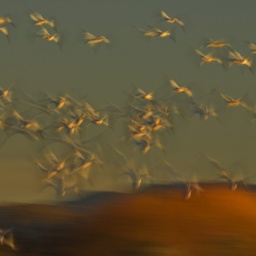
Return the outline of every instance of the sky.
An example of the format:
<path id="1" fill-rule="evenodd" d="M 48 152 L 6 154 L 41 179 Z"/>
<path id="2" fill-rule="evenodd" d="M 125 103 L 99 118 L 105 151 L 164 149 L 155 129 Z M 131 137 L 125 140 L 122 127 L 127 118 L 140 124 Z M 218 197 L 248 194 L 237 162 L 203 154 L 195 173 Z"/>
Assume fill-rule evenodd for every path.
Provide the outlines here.
<path id="1" fill-rule="evenodd" d="M 76 98 L 86 96 L 91 105 L 102 106 L 107 102 L 111 102 L 119 106 L 127 104 L 127 92 L 134 92 L 134 85 L 148 92 L 162 87 L 168 94 L 168 80 L 173 79 L 179 84 L 190 87 L 197 99 L 214 89 L 235 98 L 244 95 L 250 106 L 256 104 L 256 88 L 255 73 L 250 72 L 246 67 L 241 68 L 234 65 L 226 70 L 216 63 L 206 64 L 201 67 L 195 51 L 209 39 L 219 39 L 228 41 L 235 50 L 246 56 L 252 56 L 248 47 L 248 42 L 256 42 L 255 23 L 255 13 L 256 3 L 252 0 L 215 1 L 195 0 L 128 0 L 78 0 L 74 1 L 62 0 L 22 0 L 1 0 L 1 16 L 10 15 L 16 26 L 10 28 L 10 42 L 0 33 L 1 64 L 0 88 L 14 84 L 13 91 L 18 95 L 24 92 L 32 95 L 37 98 L 45 91 L 53 95 L 67 93 Z M 246 174 L 251 175 L 255 172 L 256 162 L 255 156 L 256 148 L 256 123 L 252 123 L 244 110 L 237 108 L 227 108 L 220 113 L 220 122 L 213 118 L 203 122 L 196 115 L 186 121 L 179 117 L 174 120 L 175 132 L 166 139 L 166 153 L 164 157 L 185 175 L 189 180 L 193 176 L 191 170 L 204 179 L 214 179 L 217 174 L 200 159 L 202 153 L 208 154 L 219 161 L 227 168 L 235 165 L 241 167 Z M 21 135 L 15 135 L 0 149 L 0 201 L 18 201 L 45 200 L 55 198 L 54 190 L 50 189 L 40 190 L 40 171 L 33 165 L 37 152 L 38 146 Z M 36 34 L 37 30 L 28 16 L 33 10 L 47 17 L 52 17 L 56 22 L 57 30 L 61 37 L 61 50 L 55 43 L 43 41 Z M 161 10 L 184 21 L 185 27 L 184 31 L 177 25 L 175 31 L 175 42 L 168 38 L 145 38 L 137 28 L 146 29 L 150 26 L 168 29 L 170 25 L 161 21 Z M 87 31 L 96 35 L 105 35 L 110 41 L 110 45 L 102 45 L 97 52 L 84 42 L 83 31 Z M 107 174 L 103 172 L 96 182 L 95 189 L 115 190 L 115 187 L 122 188 L 120 184 L 113 185 Z M 143 158 L 149 165 L 153 165 L 162 154 L 153 150 Z M 130 187 L 130 179 L 122 179 L 124 187 Z M 222 106 L 222 99 L 216 99 L 217 105 Z M 256 182 L 256 178 L 252 177 L 249 182 Z M 210 102 L 210 98 L 204 98 L 204 102 Z M 205 52 L 209 50 L 200 49 Z"/>

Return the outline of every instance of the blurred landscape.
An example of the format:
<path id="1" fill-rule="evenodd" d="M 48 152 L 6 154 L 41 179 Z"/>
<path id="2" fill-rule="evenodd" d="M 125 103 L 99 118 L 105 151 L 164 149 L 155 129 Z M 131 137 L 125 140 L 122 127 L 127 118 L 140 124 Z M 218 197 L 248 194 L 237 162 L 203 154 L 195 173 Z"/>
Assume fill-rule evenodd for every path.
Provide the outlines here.
<path id="1" fill-rule="evenodd" d="M 183 197 L 184 185 L 173 187 L 156 187 L 133 194 L 128 194 L 104 192 L 88 195 L 78 201 L 62 204 L 21 204 L 1 206 L 0 212 L 1 220 L 1 227 L 13 227 L 13 234 L 17 250 L 15 252 L 6 246 L 1 246 L 1 255 L 84 255 L 84 253 L 92 255 L 232 255 L 254 255 L 256 243 L 255 222 L 255 192 L 242 190 L 232 191 L 225 186 L 220 184 L 210 184 L 203 186 L 204 192 L 199 194 L 195 193 L 191 199 L 186 201 Z"/>

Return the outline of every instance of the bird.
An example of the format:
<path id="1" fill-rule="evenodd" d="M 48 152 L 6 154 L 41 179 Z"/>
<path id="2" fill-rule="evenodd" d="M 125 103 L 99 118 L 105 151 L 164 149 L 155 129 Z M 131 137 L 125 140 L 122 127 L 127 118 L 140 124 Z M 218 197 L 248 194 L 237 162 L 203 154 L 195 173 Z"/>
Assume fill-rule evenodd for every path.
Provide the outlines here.
<path id="1" fill-rule="evenodd" d="M 161 13 L 161 15 L 164 20 L 165 21 L 170 24 L 172 24 L 176 23 L 182 27 L 183 29 L 185 25 L 184 26 L 184 22 L 179 19 L 174 17 L 175 18 L 172 18 L 166 14 L 167 13 L 162 10 Z"/>
<path id="2" fill-rule="evenodd" d="M 214 108 L 214 106 L 210 106 L 210 107 L 205 104 L 201 104 L 194 101 L 190 103 L 192 104 L 192 110 L 193 114 L 195 114 L 199 115 L 200 119 L 202 120 L 206 120 L 210 117 L 209 116 L 215 117 L 219 122 L 219 117 L 217 113 Z"/>
<path id="3" fill-rule="evenodd" d="M 5 101 L 9 103 L 12 101 L 12 92 L 11 90 L 13 86 L 8 87 L 10 88 L 4 89 L 0 87 L 0 99 L 1 101 Z"/>
<path id="4" fill-rule="evenodd" d="M 223 179 L 227 181 L 231 190 L 234 191 L 237 189 L 237 181 L 236 183 L 233 177 L 232 177 L 230 173 L 231 171 L 228 170 L 224 167 L 215 159 L 205 154 L 204 154 L 208 161 L 217 169 L 219 178 Z"/>
<path id="5" fill-rule="evenodd" d="M 245 66 L 249 68 L 253 67 L 252 66 L 252 61 L 250 57 L 246 57 L 248 58 L 242 56 L 238 51 L 229 51 L 228 56 L 229 65 L 236 64 L 236 65 Z"/>
<path id="6" fill-rule="evenodd" d="M 193 95 L 191 90 L 186 87 L 182 87 L 177 84 L 174 80 L 169 80 L 169 82 L 173 88 L 175 93 L 184 93 L 188 95 L 190 97 L 194 96 Z"/>
<path id="7" fill-rule="evenodd" d="M 141 99 L 150 101 L 153 100 L 154 96 L 153 97 L 154 92 L 151 92 L 147 93 L 141 89 L 139 87 L 137 90 L 137 94 L 135 96 Z"/>
<path id="8" fill-rule="evenodd" d="M 85 43 L 90 46 L 92 47 L 101 43 L 105 43 L 109 44 L 110 42 L 110 40 L 104 36 L 96 36 L 91 33 L 84 31 L 84 35 Z"/>
<path id="9" fill-rule="evenodd" d="M 92 119 L 91 120 L 89 124 L 102 125 L 108 126 L 109 124 L 108 119 L 108 115 L 106 115 L 100 118 L 96 118 Z"/>
<path id="10" fill-rule="evenodd" d="M 9 42 L 9 33 L 7 27 L 3 26 L 4 27 L 0 27 L 0 32 L 2 32 L 2 33 L 6 38 Z"/>
<path id="11" fill-rule="evenodd" d="M 132 188 L 134 191 L 138 191 L 140 188 L 142 184 L 145 179 L 148 179 L 152 181 L 153 178 L 150 172 L 146 166 L 140 167 L 142 168 L 135 167 L 133 161 L 130 168 L 128 165 L 122 165 L 122 166 L 124 170 L 122 174 L 118 177 L 125 175 L 129 176 L 131 178 L 132 182 Z"/>
<path id="12" fill-rule="evenodd" d="M 198 193 L 203 192 L 203 190 L 200 185 L 196 182 L 187 182 L 186 185 L 186 187 L 185 200 L 189 200 L 191 197 L 193 189 L 194 191 L 195 189 Z"/>
<path id="13" fill-rule="evenodd" d="M 14 243 L 13 233 L 13 229 L 11 228 L 9 229 L 5 229 L 7 230 L 0 229 L 0 244 L 2 245 L 6 245 L 10 247 L 11 249 L 16 250 L 16 247 Z"/>
<path id="14" fill-rule="evenodd" d="M 170 29 L 166 30 L 162 30 L 159 28 L 152 28 L 148 30 L 140 29 L 142 28 L 136 28 L 141 31 L 145 37 L 152 37 L 167 38 L 167 37 L 173 39 L 171 40 L 175 41 L 175 38 L 171 30 Z"/>
<path id="15" fill-rule="evenodd" d="M 52 151 L 48 150 L 47 154 L 44 155 L 45 160 L 46 160 L 45 164 L 40 163 L 42 162 L 36 161 L 36 165 L 46 174 L 46 177 L 48 180 L 52 178 L 52 177 L 59 176 L 59 174 L 65 172 L 67 165 L 68 157 L 69 159 L 70 155 L 69 153 L 65 158 L 61 160 L 57 158 L 57 157 Z"/>
<path id="16" fill-rule="evenodd" d="M 252 54 L 256 54 L 256 44 L 254 43 L 250 43 L 249 41 L 249 49 L 250 49 Z"/>
<path id="17" fill-rule="evenodd" d="M 29 15 L 32 20 L 34 21 L 34 25 L 37 26 L 49 25 L 50 27 L 55 28 L 55 24 L 54 20 L 52 20 L 45 18 L 40 14 L 37 12 L 31 12 Z"/>
<path id="18" fill-rule="evenodd" d="M 222 60 L 218 58 L 213 56 L 213 53 L 211 53 L 205 54 L 200 51 L 201 50 L 196 49 L 195 51 L 197 55 L 199 55 L 201 59 L 200 65 L 202 66 L 205 63 L 210 63 L 217 62 L 218 64 L 222 64 L 223 62 Z"/>
<path id="19" fill-rule="evenodd" d="M 3 24 L 7 25 L 8 23 L 13 25 L 14 27 L 15 25 L 15 24 L 10 16 L 1 16 L 0 19 L 0 25 L 5 25 Z"/>
<path id="20" fill-rule="evenodd" d="M 246 103 L 241 100 L 246 96 L 244 95 L 240 97 L 235 99 L 229 96 L 222 94 L 224 93 L 219 93 L 222 98 L 223 98 L 226 103 L 227 106 L 230 107 L 235 107 L 240 106 L 244 108 L 245 110 L 249 110 L 250 108 Z"/>
<path id="21" fill-rule="evenodd" d="M 66 95 L 64 96 L 55 96 L 57 97 L 52 96 L 48 96 L 47 100 L 49 101 L 47 107 L 49 108 L 47 109 L 52 109 L 56 111 L 57 112 L 61 109 L 62 109 L 67 106 L 71 104 L 71 103 L 68 96 Z"/>
<path id="22" fill-rule="evenodd" d="M 212 48 L 220 48 L 227 47 L 231 47 L 231 45 L 227 42 L 219 40 L 215 40 L 209 39 L 208 42 L 203 45 L 203 47 Z"/>
<path id="23" fill-rule="evenodd" d="M 154 136 L 154 138 L 149 134 L 147 137 L 146 135 L 136 139 L 134 142 L 142 151 L 143 154 L 146 154 L 151 148 L 153 146 L 159 149 L 163 152 L 164 152 L 164 148 L 161 142 L 160 141 L 159 136 Z"/>
<path id="24" fill-rule="evenodd" d="M 49 178 L 49 177 L 42 180 L 42 183 L 43 185 L 41 190 L 43 190 L 48 187 L 50 186 L 51 187 L 56 191 L 56 195 L 58 198 L 62 198 L 66 195 L 67 191 L 73 191 L 76 193 L 80 192 L 79 191 L 78 183 L 76 177 L 66 174 L 65 174 L 61 176 L 54 176 Z"/>
<path id="25" fill-rule="evenodd" d="M 56 43 L 61 49 L 60 40 L 60 34 L 58 33 L 50 34 L 46 28 L 42 27 L 40 31 L 37 33 L 40 37 L 41 36 L 42 39 L 45 40 L 49 42 L 52 42 Z"/>

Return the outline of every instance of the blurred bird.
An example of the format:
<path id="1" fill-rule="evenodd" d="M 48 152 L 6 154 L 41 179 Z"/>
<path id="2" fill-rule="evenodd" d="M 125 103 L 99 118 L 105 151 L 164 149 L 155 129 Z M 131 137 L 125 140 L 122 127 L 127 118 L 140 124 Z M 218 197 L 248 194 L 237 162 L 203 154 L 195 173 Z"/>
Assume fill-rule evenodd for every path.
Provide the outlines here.
<path id="1" fill-rule="evenodd" d="M 2 33 L 7 39 L 9 42 L 9 33 L 7 27 L 3 26 L 5 27 L 0 27 L 0 32 L 2 32 Z"/>
<path id="2" fill-rule="evenodd" d="M 182 87 L 177 84 L 174 80 L 170 80 L 169 82 L 174 89 L 174 92 L 179 94 L 180 93 L 184 93 L 188 95 L 190 97 L 194 96 L 193 95 L 191 90 L 186 87 Z"/>
<path id="3" fill-rule="evenodd" d="M 177 18 L 173 18 L 169 17 L 162 9 L 161 14 L 162 18 L 168 23 L 172 24 L 176 23 L 182 27 L 183 29 L 184 27 L 185 26 L 183 21 L 182 21 Z"/>
<path id="4" fill-rule="evenodd" d="M 10 247 L 11 249 L 16 250 L 16 247 L 14 243 L 13 232 L 13 230 L 12 229 L 8 229 L 6 230 L 0 229 L 0 244 L 2 245 L 6 245 Z"/>
<path id="5" fill-rule="evenodd" d="M 164 31 L 158 28 L 152 28 L 148 30 L 140 29 L 142 28 L 136 28 L 141 31 L 145 37 L 157 37 L 164 38 L 168 37 L 175 41 L 174 35 L 173 34 L 170 29 Z"/>
<path id="6" fill-rule="evenodd" d="M 55 96 L 57 97 L 49 96 L 48 99 L 49 103 L 48 104 L 48 109 L 52 108 L 53 106 L 53 109 L 57 110 L 57 111 L 65 107 L 66 106 L 71 104 L 69 99 L 67 95 L 63 96 Z"/>
<path id="7" fill-rule="evenodd" d="M 70 135 L 79 134 L 81 123 L 82 125 L 83 120 L 84 119 L 82 119 L 77 122 L 72 120 L 72 121 L 65 119 L 67 118 L 62 117 L 58 120 L 57 131 L 59 132 L 64 131 L 68 134 Z"/>
<path id="8" fill-rule="evenodd" d="M 137 146 L 139 147 L 143 154 L 146 154 L 151 148 L 153 146 L 159 149 L 164 153 L 164 147 L 160 141 L 160 140 L 159 136 L 155 135 L 154 137 L 150 136 L 150 134 L 147 135 L 149 136 L 141 136 L 141 137 L 136 139 L 134 142 L 136 145 Z"/>
<path id="9" fill-rule="evenodd" d="M 250 49 L 252 54 L 256 54 L 256 44 L 254 43 L 250 43 L 249 41 L 248 45 L 249 43 L 249 49 Z"/>
<path id="10" fill-rule="evenodd" d="M 209 116 L 215 117 L 219 122 L 219 117 L 213 106 L 209 107 L 208 106 L 204 104 L 200 104 L 194 101 L 190 103 L 192 104 L 192 110 L 193 114 L 197 114 L 202 120 L 206 120 L 210 117 Z"/>
<path id="11" fill-rule="evenodd" d="M 12 101 L 11 96 L 12 98 L 12 92 L 11 90 L 13 86 L 8 87 L 10 88 L 4 89 L 0 87 L 0 100 L 3 101 L 10 102 Z"/>
<path id="12" fill-rule="evenodd" d="M 240 97 L 236 99 L 233 98 L 229 96 L 222 94 L 224 93 L 219 93 L 221 97 L 225 100 L 227 106 L 235 107 L 240 106 L 244 108 L 245 110 L 249 110 L 250 108 L 246 103 L 241 100 L 245 97 L 245 95 Z"/>
<path id="13" fill-rule="evenodd" d="M 50 42 L 55 42 L 61 49 L 60 42 L 60 34 L 58 33 L 50 34 L 47 29 L 46 30 L 43 26 L 40 31 L 38 33 L 39 37 L 40 35 L 42 39 L 47 41 Z"/>
<path id="14" fill-rule="evenodd" d="M 186 187 L 185 200 L 186 200 L 190 199 L 192 194 L 192 191 L 195 190 L 199 193 L 199 192 L 203 192 L 203 189 L 201 188 L 197 182 L 188 182 L 186 183 Z"/>
<path id="15" fill-rule="evenodd" d="M 95 107 L 91 107 L 93 106 L 87 102 L 84 102 L 83 104 L 85 108 L 86 113 L 87 111 L 87 117 L 88 115 L 89 119 L 95 119 L 99 118 L 100 113 L 93 108 Z"/>
<path id="16" fill-rule="evenodd" d="M 45 18 L 40 14 L 36 12 L 31 12 L 29 15 L 32 20 L 34 21 L 34 25 L 39 26 L 48 25 L 53 28 L 55 28 L 55 24 L 54 20 L 52 20 Z"/>
<path id="17" fill-rule="evenodd" d="M 154 92 L 151 92 L 147 93 L 141 89 L 139 87 L 137 90 L 137 94 L 135 96 L 141 99 L 147 100 L 151 101 L 149 100 L 153 100 L 153 96 Z"/>
<path id="18" fill-rule="evenodd" d="M 12 24 L 14 26 L 16 25 L 14 23 L 10 16 L 3 16 L 1 17 L 0 18 L 0 25 Z"/>
<path id="19" fill-rule="evenodd" d="M 227 181 L 231 190 L 233 191 L 237 189 L 237 182 L 235 182 L 234 178 L 231 176 L 230 171 L 225 168 L 215 159 L 205 154 L 204 154 L 208 161 L 217 169 L 219 176 L 219 178 L 223 179 Z"/>
<path id="20" fill-rule="evenodd" d="M 87 32 L 84 32 L 85 43 L 92 47 L 96 45 L 101 43 L 105 43 L 109 44 L 110 42 L 111 41 L 104 36 L 96 36 L 91 33 Z"/>
<path id="21" fill-rule="evenodd" d="M 227 47 L 231 47 L 231 45 L 227 42 L 219 40 L 215 40 L 209 39 L 208 42 L 203 45 L 203 47 L 212 48 L 222 48 L 226 46 Z"/>
<path id="22" fill-rule="evenodd" d="M 200 51 L 196 49 L 195 51 L 198 56 L 199 54 L 201 61 L 200 63 L 201 67 L 204 63 L 209 63 L 218 62 L 216 63 L 221 64 L 223 63 L 221 59 L 215 57 L 214 58 L 212 53 L 204 54 Z"/>
<path id="23" fill-rule="evenodd" d="M 69 154 L 62 160 L 58 159 L 56 155 L 51 151 L 48 151 L 48 153 L 44 155 L 46 162 L 45 164 L 40 163 L 42 162 L 36 161 L 36 164 L 39 168 L 42 171 L 46 174 L 46 178 L 49 179 L 53 178 L 51 177 L 59 176 L 59 174 L 64 172 L 67 166 L 67 161 L 70 156 L 70 154 Z"/>
<path id="24" fill-rule="evenodd" d="M 108 115 L 106 115 L 101 118 L 100 118 L 93 119 L 89 122 L 96 125 L 102 125 L 109 126 L 108 117 Z"/>
<path id="25" fill-rule="evenodd" d="M 251 71 L 252 65 L 252 61 L 249 57 L 247 58 L 242 56 L 239 52 L 235 51 L 229 51 L 229 55 L 228 59 L 229 61 L 229 65 L 230 65 L 234 64 L 248 67 Z"/>
<path id="26" fill-rule="evenodd" d="M 152 177 L 147 167 L 145 166 L 144 166 L 140 168 L 134 166 L 134 163 L 132 163 L 132 167 L 129 167 L 125 165 L 122 165 L 124 172 L 119 176 L 126 175 L 130 177 L 132 181 L 132 186 L 133 190 L 138 191 L 141 186 L 144 180 L 147 179 L 151 180 L 152 182 Z"/>
<path id="27" fill-rule="evenodd" d="M 77 181 L 76 177 L 65 174 L 67 175 L 58 176 L 54 176 L 50 178 L 43 179 L 42 183 L 43 183 L 42 191 L 43 190 L 49 186 L 52 187 L 56 192 L 56 196 L 59 198 L 63 197 L 66 195 L 67 191 L 74 191 L 75 193 L 79 193 L 79 190 Z"/>

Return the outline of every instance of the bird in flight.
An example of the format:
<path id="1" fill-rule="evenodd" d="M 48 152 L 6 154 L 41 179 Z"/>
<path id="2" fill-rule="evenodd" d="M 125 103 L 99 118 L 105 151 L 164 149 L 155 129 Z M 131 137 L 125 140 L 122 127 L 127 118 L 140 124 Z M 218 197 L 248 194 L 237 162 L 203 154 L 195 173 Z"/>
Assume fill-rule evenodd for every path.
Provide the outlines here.
<path id="1" fill-rule="evenodd" d="M 167 13 L 162 10 L 161 13 L 162 18 L 167 22 L 167 23 L 172 24 L 176 23 L 183 28 L 184 28 L 185 24 L 184 26 L 184 22 L 179 19 L 174 17 L 172 18 L 166 14 Z"/>
<path id="2" fill-rule="evenodd" d="M 96 36 L 91 33 L 87 32 L 84 32 L 84 35 L 85 43 L 92 47 L 101 43 L 105 43 L 109 44 L 110 42 L 111 41 L 104 36 Z"/>

